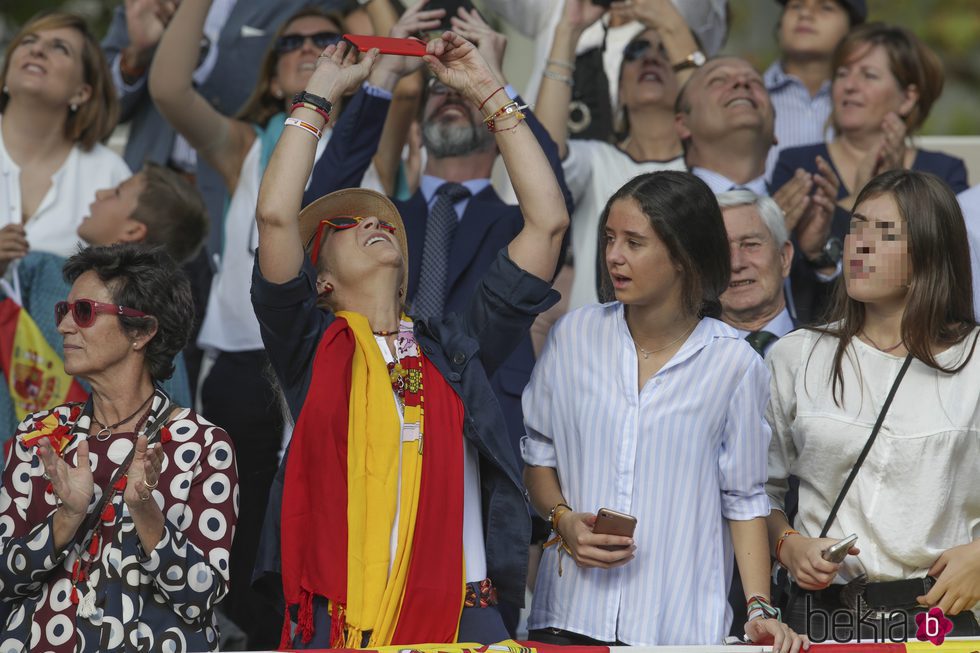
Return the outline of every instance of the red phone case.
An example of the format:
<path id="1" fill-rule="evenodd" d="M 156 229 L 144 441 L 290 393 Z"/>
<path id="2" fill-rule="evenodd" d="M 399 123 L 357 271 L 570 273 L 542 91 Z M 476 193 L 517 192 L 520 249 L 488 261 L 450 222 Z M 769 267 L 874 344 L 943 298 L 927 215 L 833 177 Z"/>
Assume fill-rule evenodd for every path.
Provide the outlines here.
<path id="1" fill-rule="evenodd" d="M 382 54 L 386 54 L 421 57 L 426 54 L 426 45 L 423 41 L 413 38 L 398 38 L 361 35 L 345 34 L 344 39 L 355 45 L 362 53 L 374 48 L 379 49 Z"/>

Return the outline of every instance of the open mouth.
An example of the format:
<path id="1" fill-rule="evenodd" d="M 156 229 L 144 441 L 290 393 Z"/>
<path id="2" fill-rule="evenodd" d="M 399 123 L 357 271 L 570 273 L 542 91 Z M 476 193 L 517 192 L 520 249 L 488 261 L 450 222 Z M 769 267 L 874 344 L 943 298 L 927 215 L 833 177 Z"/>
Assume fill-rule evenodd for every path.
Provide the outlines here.
<path id="1" fill-rule="evenodd" d="M 43 67 L 35 63 L 26 63 L 22 68 L 22 70 L 29 72 L 44 74 L 46 71 Z"/>
<path id="2" fill-rule="evenodd" d="M 614 274 L 610 275 L 614 288 L 619 289 L 626 287 L 631 281 L 631 278 L 622 275 Z"/>
<path id="3" fill-rule="evenodd" d="M 650 81 L 657 82 L 662 82 L 663 80 L 659 73 L 653 70 L 647 70 L 642 73 L 639 78 L 639 82 L 646 82 Z"/>
<path id="4" fill-rule="evenodd" d="M 316 66 L 316 62 L 315 61 L 304 62 L 299 65 L 299 70 L 305 72 L 311 71 L 315 70 Z"/>
<path id="5" fill-rule="evenodd" d="M 725 105 L 726 107 L 743 106 L 747 106 L 756 109 L 757 105 L 753 99 L 743 96 L 739 96 L 728 101 Z"/>
<path id="6" fill-rule="evenodd" d="M 748 279 L 746 280 L 731 281 L 728 288 L 739 288 L 747 286 L 755 283 L 755 280 Z"/>
<path id="7" fill-rule="evenodd" d="M 386 236 L 379 235 L 375 235 L 368 239 L 365 243 L 365 247 L 368 247 L 378 243 L 379 242 L 390 243 Z"/>

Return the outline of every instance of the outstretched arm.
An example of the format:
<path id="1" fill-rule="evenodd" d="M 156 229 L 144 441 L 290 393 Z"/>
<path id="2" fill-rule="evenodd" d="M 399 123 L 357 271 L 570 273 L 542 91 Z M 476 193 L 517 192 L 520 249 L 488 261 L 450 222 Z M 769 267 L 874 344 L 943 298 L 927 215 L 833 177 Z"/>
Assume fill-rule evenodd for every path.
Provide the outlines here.
<path id="1" fill-rule="evenodd" d="M 508 246 L 508 255 L 517 266 L 540 279 L 552 279 L 555 273 L 564 234 L 568 227 L 569 219 L 564 200 L 554 173 L 534 134 L 515 111 L 497 118 L 495 122 L 496 143 L 512 181 L 524 219 L 524 227 Z M 453 32 L 445 32 L 441 38 L 430 41 L 424 60 L 432 72 L 446 85 L 455 89 L 481 109 L 485 117 L 493 116 L 512 102 L 502 90 L 503 83 L 493 73 L 474 45 Z"/>
<path id="2" fill-rule="evenodd" d="M 301 242 L 298 220 L 305 185 L 313 166 L 317 140 L 303 128 L 285 128 L 266 168 L 260 188 L 256 211 L 259 239 L 258 257 L 263 276 L 272 283 L 283 283 L 296 277 L 303 262 L 305 243 Z M 334 105 L 350 90 L 358 87 L 367 76 L 378 55 L 377 50 L 372 50 L 357 64 L 355 54 L 343 43 L 328 47 L 317 61 L 317 66 L 306 87 L 307 92 L 325 98 Z M 310 109 L 299 107 L 291 115 L 322 130 L 326 122 L 320 114 Z"/>

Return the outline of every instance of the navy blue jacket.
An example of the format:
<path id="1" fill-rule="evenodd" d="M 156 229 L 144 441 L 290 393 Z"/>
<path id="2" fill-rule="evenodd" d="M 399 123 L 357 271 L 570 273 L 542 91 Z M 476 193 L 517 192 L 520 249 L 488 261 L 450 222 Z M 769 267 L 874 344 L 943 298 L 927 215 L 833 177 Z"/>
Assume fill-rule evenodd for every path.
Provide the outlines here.
<path id="1" fill-rule="evenodd" d="M 527 494 L 522 482 L 522 464 L 510 444 L 501 411 L 488 379 L 499 368 L 539 313 L 550 308 L 560 297 L 550 284 L 520 269 L 501 250 L 474 294 L 465 313 L 415 322 L 415 334 L 420 348 L 460 397 L 464 408 L 464 437 L 477 448 L 480 458 L 480 478 L 488 576 L 494 581 L 500 598 L 518 606 L 523 606 L 530 530 Z M 297 277 L 278 286 L 262 278 L 257 256 L 252 279 L 252 299 L 268 354 L 294 420 L 298 418 L 309 389 L 314 355 L 324 333 L 335 318 L 334 313 L 316 307 L 315 272 L 308 259 Z M 281 593 L 279 524 L 287 451 L 272 486 L 256 562 L 255 579 L 263 590 Z M 328 497 L 323 497 L 325 510 L 332 505 Z"/>
<path id="2" fill-rule="evenodd" d="M 470 199 L 454 235 L 449 263 L 445 312 L 462 312 L 500 250 L 508 245 L 523 227 L 523 217 L 519 207 L 505 203 L 490 186 Z M 339 189 L 360 186 L 364 174 L 377 150 L 390 101 L 370 94 L 362 88 L 345 107 L 326 148 L 313 170 L 310 185 L 304 196 L 304 204 Z M 519 441 L 525 434 L 520 398 L 533 370 L 535 357 L 530 336 L 525 331 L 513 352 L 491 379 L 494 391 L 501 404 L 515 454 L 520 459 Z M 418 288 L 428 211 L 423 193 L 419 190 L 405 202 L 392 198 L 404 222 L 408 241 L 409 259 L 408 301 L 412 301 Z M 572 210 L 572 197 L 565 183 L 557 147 L 544 128 L 529 110 L 525 110 L 527 121 L 549 161 L 561 188 L 569 215 Z"/>

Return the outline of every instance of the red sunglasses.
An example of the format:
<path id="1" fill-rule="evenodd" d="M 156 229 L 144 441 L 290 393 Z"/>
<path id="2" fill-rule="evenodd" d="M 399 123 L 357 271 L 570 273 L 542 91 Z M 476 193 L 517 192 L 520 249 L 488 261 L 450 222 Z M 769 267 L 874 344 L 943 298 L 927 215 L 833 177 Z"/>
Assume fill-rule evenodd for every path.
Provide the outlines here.
<path id="1" fill-rule="evenodd" d="M 95 321 L 97 314 L 113 314 L 118 316 L 137 317 L 151 317 L 138 310 L 114 304 L 99 302 L 87 299 L 79 299 L 74 302 L 59 301 L 55 305 L 55 311 L 56 325 L 59 325 L 70 311 L 76 326 L 83 328 L 90 327 Z"/>
<path id="2" fill-rule="evenodd" d="M 310 253 L 312 263 L 316 265 L 321 247 L 323 236 L 324 227 L 329 227 L 338 230 L 345 230 L 355 227 L 366 218 L 359 216 L 337 216 L 320 221 L 316 231 L 312 249 Z M 396 232 L 397 228 L 393 223 L 378 219 L 378 227 L 383 230 L 393 234 Z"/>

